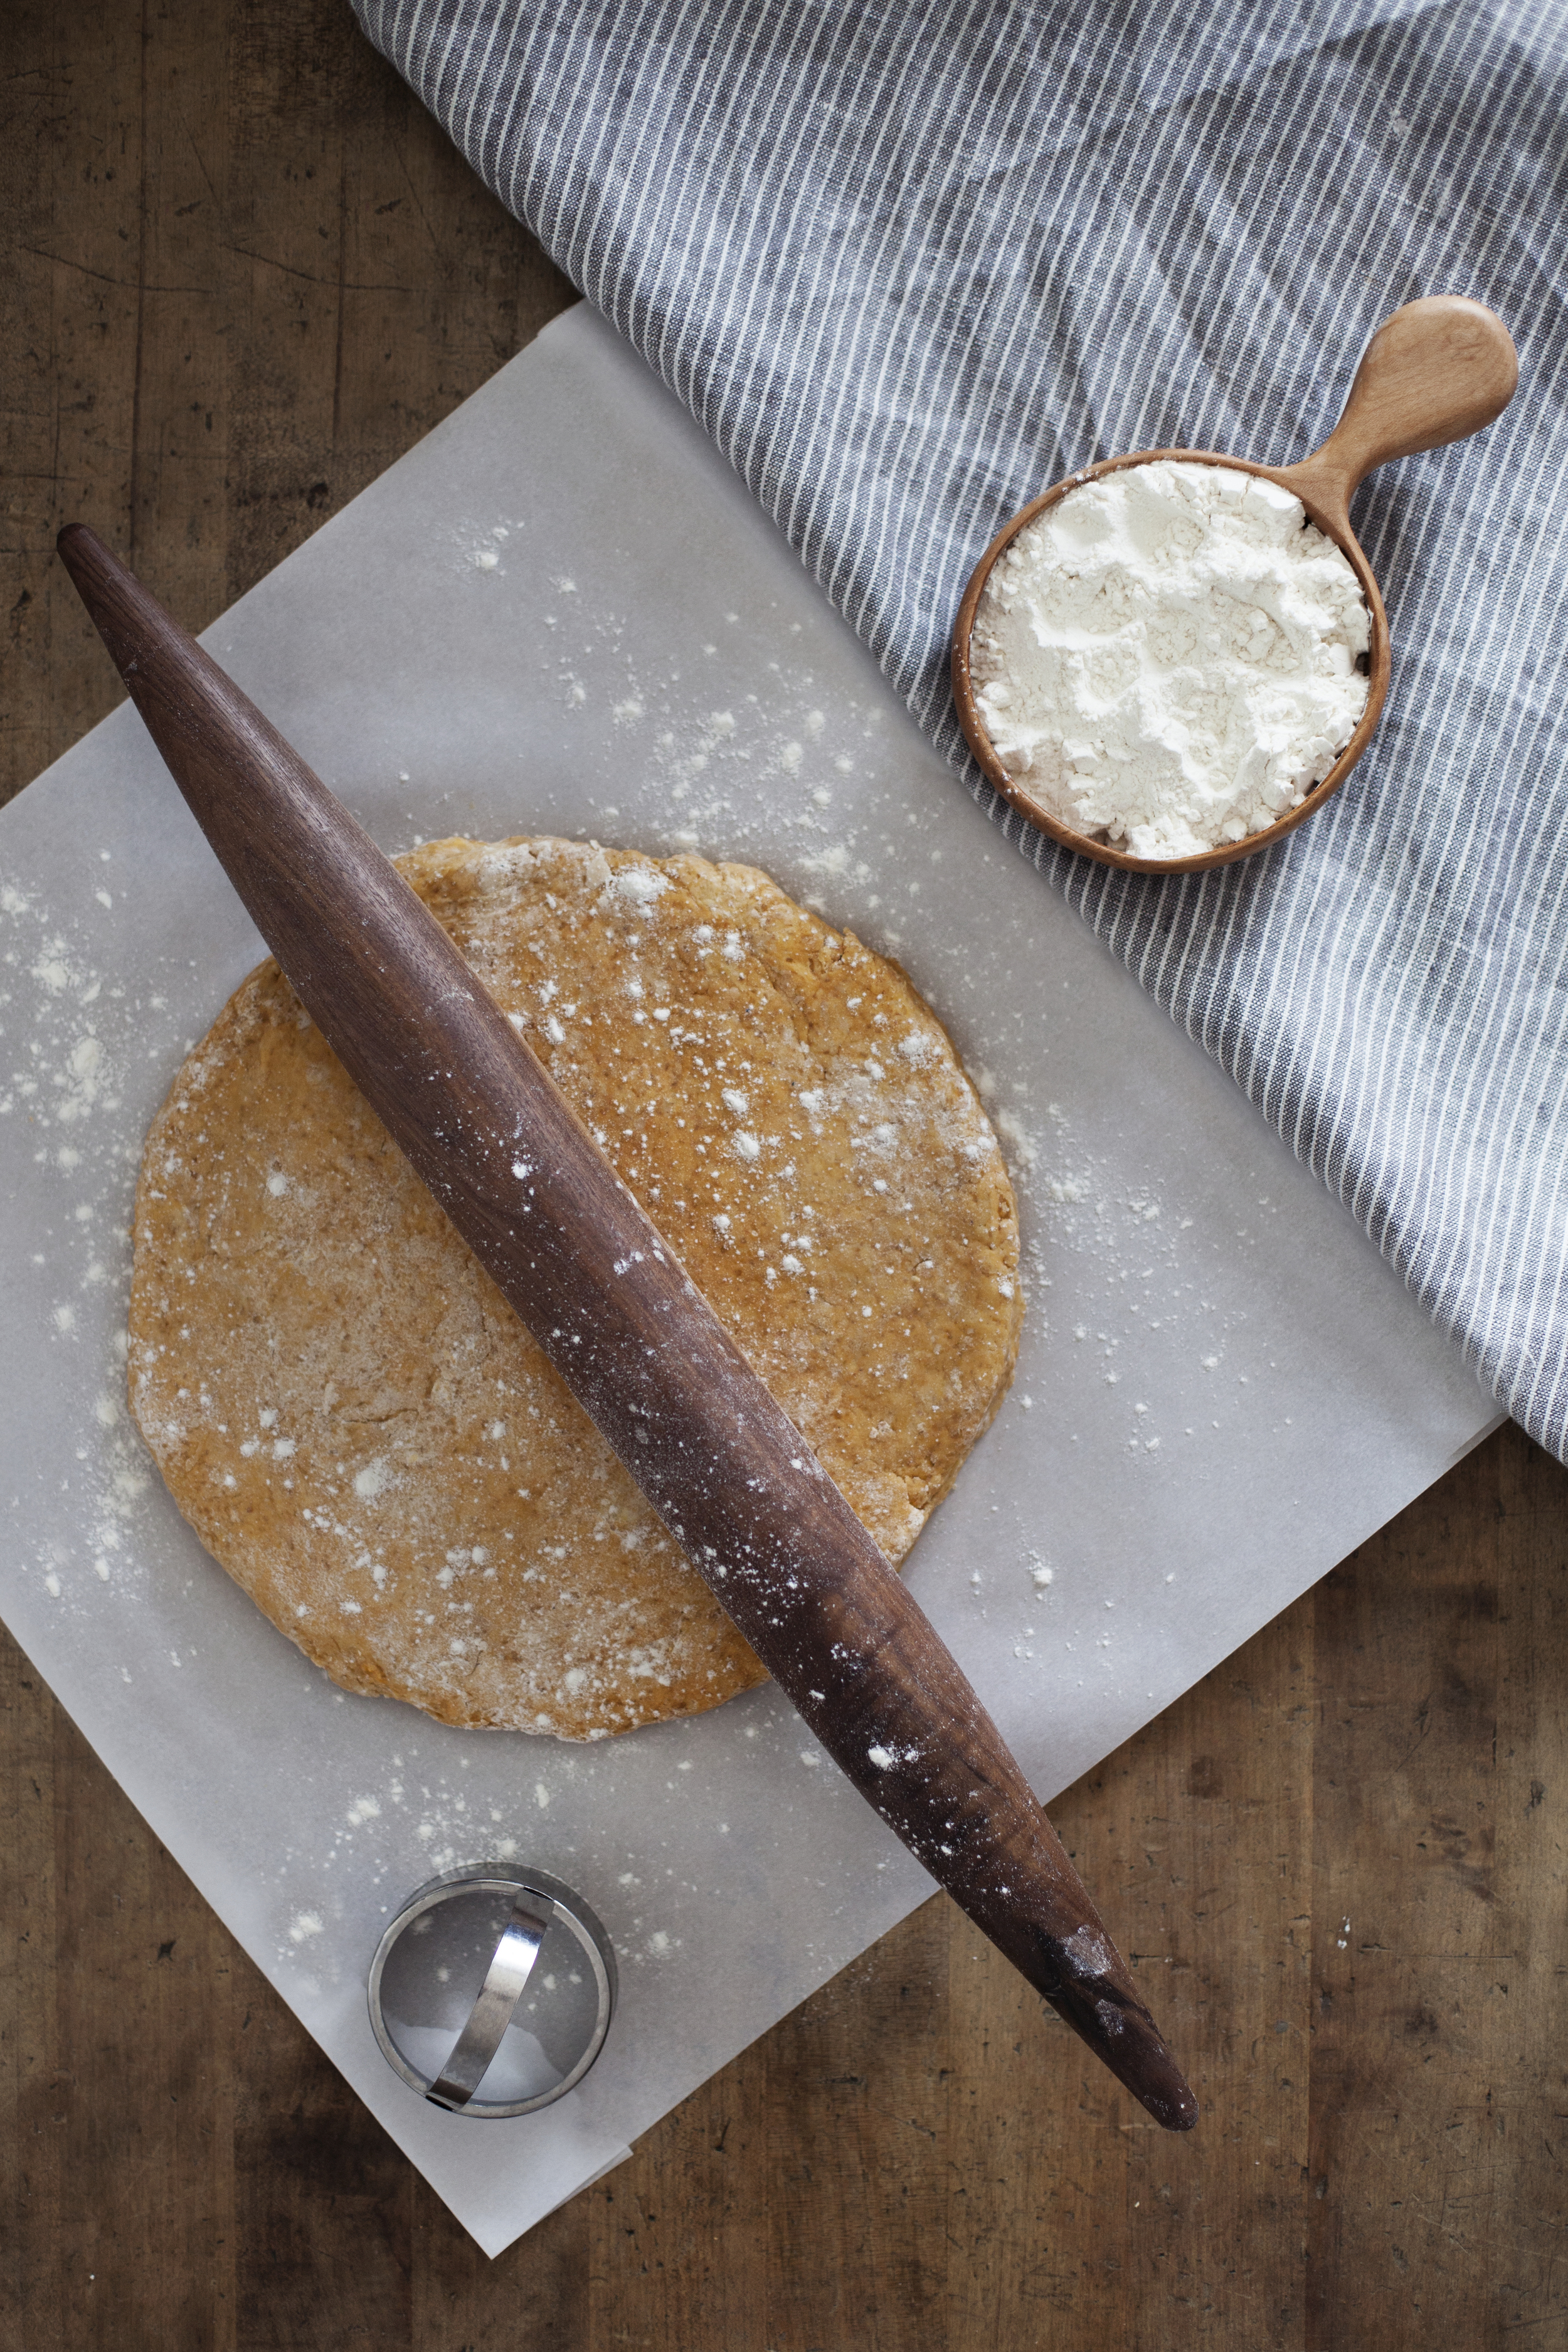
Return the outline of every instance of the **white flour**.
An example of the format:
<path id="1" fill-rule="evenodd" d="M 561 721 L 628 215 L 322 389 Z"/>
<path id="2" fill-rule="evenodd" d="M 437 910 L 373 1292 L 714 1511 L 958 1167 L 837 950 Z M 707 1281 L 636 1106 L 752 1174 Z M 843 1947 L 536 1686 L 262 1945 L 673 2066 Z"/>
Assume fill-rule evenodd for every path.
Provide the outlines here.
<path id="1" fill-rule="evenodd" d="M 1369 646 L 1369 612 L 1348 559 L 1306 516 L 1300 499 L 1263 478 L 1224 466 L 1160 460 L 1098 478 L 1072 491 L 1019 535 L 994 569 L 975 617 L 971 661 L 982 718 L 1001 762 L 1062 824 L 1147 858 L 1185 857 L 1268 826 L 1325 776 L 1365 709 L 1368 679 L 1356 662 Z"/>

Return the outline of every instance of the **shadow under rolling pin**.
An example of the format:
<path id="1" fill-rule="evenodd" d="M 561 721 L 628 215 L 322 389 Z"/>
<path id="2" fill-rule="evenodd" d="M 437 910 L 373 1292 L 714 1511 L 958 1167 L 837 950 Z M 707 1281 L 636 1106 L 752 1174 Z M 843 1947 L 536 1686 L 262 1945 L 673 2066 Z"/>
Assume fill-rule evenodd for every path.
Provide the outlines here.
<path id="1" fill-rule="evenodd" d="M 164 761 L 283 971 L 356 1085 L 767 1668 L 847 1776 L 935 1879 L 1163 2126 L 1191 2128 L 1197 2105 L 1036 1797 L 966 1678 L 910 1593 L 536 1059 L 398 871 L 260 712 L 89 529 L 72 524 L 59 534 L 58 550 Z"/>

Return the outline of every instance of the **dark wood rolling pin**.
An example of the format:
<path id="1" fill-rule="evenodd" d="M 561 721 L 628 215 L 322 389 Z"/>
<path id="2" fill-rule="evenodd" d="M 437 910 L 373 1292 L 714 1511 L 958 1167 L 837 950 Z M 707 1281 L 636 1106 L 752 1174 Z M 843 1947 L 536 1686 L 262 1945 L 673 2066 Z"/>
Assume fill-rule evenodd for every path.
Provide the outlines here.
<path id="1" fill-rule="evenodd" d="M 976 1696 L 928 1620 L 528 1047 L 399 873 L 265 718 L 88 529 L 68 527 L 58 550 L 174 779 L 289 980 L 353 1080 L 768 1669 L 841 1769 L 936 1880 L 1164 2126 L 1190 2128 L 1197 2105 L 1049 1822 Z"/>

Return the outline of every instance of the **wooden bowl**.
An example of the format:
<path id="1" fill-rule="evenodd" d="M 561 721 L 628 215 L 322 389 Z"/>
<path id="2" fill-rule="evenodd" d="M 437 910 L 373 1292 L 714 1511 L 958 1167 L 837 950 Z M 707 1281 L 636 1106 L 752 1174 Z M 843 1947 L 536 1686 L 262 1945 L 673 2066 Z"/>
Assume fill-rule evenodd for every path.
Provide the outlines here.
<path id="1" fill-rule="evenodd" d="M 1269 847 L 1318 810 L 1348 776 L 1372 739 L 1385 700 L 1392 667 L 1387 617 L 1375 577 L 1350 524 L 1349 500 L 1366 476 L 1383 463 L 1467 437 L 1490 423 L 1508 404 L 1518 383 L 1518 359 L 1509 331 L 1494 312 L 1468 298 L 1438 295 L 1405 304 L 1380 327 L 1363 354 L 1342 417 L 1329 439 L 1309 457 L 1283 468 L 1204 449 L 1160 448 L 1115 457 L 1081 468 L 1033 500 L 1012 518 L 989 545 L 968 583 L 954 627 L 952 688 L 963 734 L 988 780 L 1028 820 L 1057 843 L 1110 866 L 1132 872 L 1188 872 L 1228 863 Z M 1326 776 L 1275 823 L 1237 841 L 1184 857 L 1148 859 L 1074 831 L 1044 807 L 1001 762 L 981 718 L 970 667 L 973 621 L 992 569 L 1018 534 L 1077 488 L 1110 474 L 1161 459 L 1232 467 L 1273 481 L 1300 499 L 1310 520 L 1341 548 L 1355 572 L 1370 614 L 1369 693 L 1363 718 Z"/>

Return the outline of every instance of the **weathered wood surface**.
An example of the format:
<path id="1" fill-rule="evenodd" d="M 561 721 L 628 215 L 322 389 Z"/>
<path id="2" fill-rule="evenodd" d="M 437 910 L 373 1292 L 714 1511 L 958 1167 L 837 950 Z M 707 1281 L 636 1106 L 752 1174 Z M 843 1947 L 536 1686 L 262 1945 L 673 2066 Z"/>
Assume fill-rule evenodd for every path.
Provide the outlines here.
<path id="1" fill-rule="evenodd" d="M 490 2265 L 381 2134 L 172 1864 L 15 1650 L 5 1649 L 1 1723 L 0 2339 L 38 2352 L 319 2352 L 362 2344 L 422 2352 L 1033 2352 L 1333 2351 L 1429 2336 L 1472 2351 L 1568 2344 L 1563 2178 L 1568 1476 L 1511 1429 L 1500 1434 L 1054 1810 L 1131 1955 L 1161 1953 L 1151 2002 L 1187 2063 L 1206 2115 L 1188 2139 L 1160 2133 L 944 1900 L 932 1903 L 678 2110 L 614 2173 Z M 50 551 L 57 524 L 78 512 L 122 532 L 153 587 L 205 623 L 458 402 L 564 301 L 568 291 L 359 40 L 339 0 L 147 0 L 144 7 L 13 0 L 0 34 L 5 73 L 0 160 L 11 248 L 0 282 L 5 488 L 3 776 L 23 783 L 113 700 L 94 637 Z"/>

